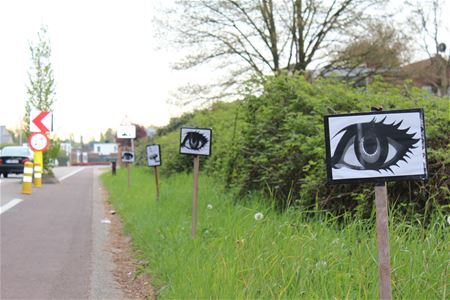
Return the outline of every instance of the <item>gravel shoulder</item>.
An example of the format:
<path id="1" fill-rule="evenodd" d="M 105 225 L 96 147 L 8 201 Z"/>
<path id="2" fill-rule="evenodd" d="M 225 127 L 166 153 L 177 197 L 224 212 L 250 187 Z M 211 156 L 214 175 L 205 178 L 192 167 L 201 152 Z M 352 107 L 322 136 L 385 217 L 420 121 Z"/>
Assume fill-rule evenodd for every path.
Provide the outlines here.
<path id="1" fill-rule="evenodd" d="M 101 185 L 99 177 L 104 170 L 97 169 L 94 184 L 94 194 L 93 225 L 94 238 L 92 260 L 93 264 L 90 299 L 156 299 L 155 294 L 151 286 L 151 280 L 150 276 L 139 271 L 146 262 L 138 261 L 134 258 L 131 243 L 131 238 L 124 235 L 122 223 L 120 218 L 114 211 L 108 200 L 108 193 Z M 105 223 L 101 221 L 109 220 L 112 223 Z"/>

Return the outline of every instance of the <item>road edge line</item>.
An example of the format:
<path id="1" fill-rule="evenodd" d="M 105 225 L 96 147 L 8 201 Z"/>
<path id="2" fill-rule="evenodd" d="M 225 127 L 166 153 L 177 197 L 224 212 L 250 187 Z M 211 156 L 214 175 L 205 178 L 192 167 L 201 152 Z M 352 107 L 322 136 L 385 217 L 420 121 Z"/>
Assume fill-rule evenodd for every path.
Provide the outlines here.
<path id="1" fill-rule="evenodd" d="M 22 199 L 17 198 L 13 199 L 4 205 L 2 206 L 0 206 L 0 215 L 9 210 L 10 209 L 23 201 L 23 199 Z"/>
<path id="2" fill-rule="evenodd" d="M 81 168 L 76 170 L 64 176 L 59 179 L 57 179 L 61 182 L 66 179 L 84 170 L 86 168 L 84 167 Z"/>

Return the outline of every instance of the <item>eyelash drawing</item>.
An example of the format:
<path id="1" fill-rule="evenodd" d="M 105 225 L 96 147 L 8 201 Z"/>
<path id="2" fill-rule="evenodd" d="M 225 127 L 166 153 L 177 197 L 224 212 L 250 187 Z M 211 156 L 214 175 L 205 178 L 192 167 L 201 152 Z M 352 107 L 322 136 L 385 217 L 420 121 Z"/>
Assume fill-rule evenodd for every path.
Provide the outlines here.
<path id="1" fill-rule="evenodd" d="M 150 161 L 151 160 L 154 160 L 155 162 L 159 162 L 158 155 L 159 154 L 153 154 L 149 156 Z"/>
<path id="2" fill-rule="evenodd" d="M 416 133 L 408 133 L 410 127 L 403 129 L 399 129 L 403 121 L 398 123 L 384 124 L 386 117 L 379 122 L 375 122 L 375 117 L 372 121 L 364 123 L 356 123 L 348 126 L 339 131 L 333 138 L 342 133 L 344 133 L 337 144 L 334 154 L 331 158 L 331 163 L 333 168 L 338 169 L 344 167 L 356 170 L 374 170 L 379 172 L 382 170 L 393 172 L 392 167 L 397 166 L 399 161 L 407 162 L 406 158 L 410 158 L 411 150 L 418 147 L 414 146 L 420 139 L 413 138 Z M 347 161 L 346 158 L 353 158 L 353 161 Z M 391 153 L 390 147 L 396 153 Z"/>
<path id="3" fill-rule="evenodd" d="M 191 150 L 199 150 L 203 148 L 208 142 L 208 138 L 202 134 L 201 133 L 194 131 L 190 131 L 192 132 L 187 132 L 187 133 L 183 140 L 181 144 L 181 146 Z"/>

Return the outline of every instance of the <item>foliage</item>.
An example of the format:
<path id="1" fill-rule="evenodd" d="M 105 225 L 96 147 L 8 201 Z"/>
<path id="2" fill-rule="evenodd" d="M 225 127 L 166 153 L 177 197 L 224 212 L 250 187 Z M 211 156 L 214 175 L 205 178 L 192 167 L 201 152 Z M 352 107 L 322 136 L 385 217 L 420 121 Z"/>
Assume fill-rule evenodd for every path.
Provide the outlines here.
<path id="1" fill-rule="evenodd" d="M 60 140 L 56 138 L 57 139 L 50 139 L 50 143 L 48 148 L 43 154 L 44 168 L 47 172 L 48 171 L 54 166 L 55 162 L 55 161 L 58 157 L 61 149 L 60 148 Z"/>
<path id="2" fill-rule="evenodd" d="M 303 71 L 314 61 L 323 55 L 322 50 L 332 51 L 338 43 L 343 42 L 343 38 L 374 16 L 378 9 L 382 10 L 386 0 L 337 0 L 327 3 L 316 0 L 303 1 L 295 0 L 244 0 L 206 1 L 177 1 L 175 6 L 162 15 L 158 28 L 165 28 L 166 31 L 162 33 L 163 39 L 178 51 L 184 50 L 175 68 L 183 70 L 209 64 L 226 75 L 217 80 L 227 93 L 236 93 L 238 87 L 252 76 L 262 77 L 268 74 L 276 74 L 282 70 Z M 197 99 L 206 91 L 211 93 L 210 89 L 195 88 L 193 96 Z"/>
<path id="3" fill-rule="evenodd" d="M 336 53 L 334 54 L 329 66 L 324 68 L 321 72 L 325 73 L 336 68 L 346 75 L 344 77 L 354 78 L 358 77 L 362 79 L 366 77 L 370 77 L 374 74 L 388 74 L 398 72 L 398 68 L 403 64 L 409 60 L 410 51 L 409 38 L 395 27 L 381 22 L 370 22 L 367 26 L 360 34 L 355 33 L 351 40 Z"/>
<path id="4" fill-rule="evenodd" d="M 47 35 L 47 26 L 41 26 L 38 36 L 38 41 L 34 44 L 30 44 L 29 48 L 30 50 L 32 64 L 28 73 L 29 81 L 27 88 L 28 99 L 25 105 L 24 128 L 25 137 L 23 138 L 26 140 L 30 134 L 29 130 L 30 112 L 33 108 L 42 111 L 52 111 L 52 107 L 55 101 L 55 84 L 53 70 L 50 59 L 51 51 L 50 41 Z"/>
<path id="5" fill-rule="evenodd" d="M 389 200 L 408 215 L 428 215 L 435 209 L 449 209 L 450 158 L 448 128 L 449 123 L 448 100 L 432 96 L 406 84 L 400 87 L 392 86 L 378 79 L 365 89 L 354 89 L 342 82 L 320 79 L 311 84 L 301 77 L 282 75 L 268 78 L 263 95 L 257 96 L 248 96 L 245 100 L 231 103 L 217 103 L 210 109 L 198 111 L 170 128 L 159 130 L 167 134 L 156 137 L 155 141 L 161 144 L 164 175 L 192 169 L 191 157 L 179 155 L 179 126 L 213 127 L 213 145 L 212 156 L 201 163 L 205 170 L 229 187 L 236 189 L 241 197 L 252 191 L 262 191 L 276 201 L 276 206 L 283 209 L 293 205 L 305 210 L 316 209 L 326 209 L 337 214 L 352 211 L 367 218 L 372 211 L 373 189 L 372 184 L 344 184 L 330 186 L 326 184 L 325 151 L 323 116 L 330 114 L 370 111 L 371 106 L 383 105 L 386 110 L 423 107 L 425 114 L 430 180 L 426 182 L 403 182 L 389 183 Z"/>
<path id="6" fill-rule="evenodd" d="M 234 195 L 223 191 L 222 183 L 204 175 L 200 175 L 197 236 L 191 239 L 191 206 L 192 176 L 182 174 L 161 178 L 161 198 L 156 202 L 156 193 L 152 173 L 144 168 L 132 168 L 133 179 L 131 188 L 127 187 L 127 170 L 119 169 L 115 177 L 106 172 L 102 178 L 109 192 L 109 199 L 124 222 L 126 233 L 130 235 L 140 263 L 137 271 L 150 273 L 157 298 L 169 299 L 378 299 L 378 283 L 377 251 L 374 222 L 373 218 L 366 220 L 356 219 L 348 215 L 342 223 L 330 215 L 317 214 L 312 218 L 292 208 L 281 215 L 257 195 L 252 195 L 245 201 L 233 206 Z M 390 211 L 390 240 L 393 299 L 444 299 L 448 292 L 448 224 L 443 215 L 435 214 L 428 228 L 420 226 L 417 219 L 412 225 L 409 219 L 396 218 L 396 211 Z M 258 211 L 265 217 L 254 219 Z"/>
<path id="7" fill-rule="evenodd" d="M 36 109 L 42 111 L 52 111 L 55 100 L 55 84 L 53 70 L 50 59 L 51 51 L 50 41 L 47 35 L 47 26 L 41 26 L 38 36 L 38 42 L 35 44 L 30 44 L 31 59 L 32 64 L 28 73 L 29 77 L 29 84 L 27 87 L 27 93 L 29 97 L 26 102 L 25 107 L 25 113 L 23 122 L 24 126 L 24 140 L 27 140 L 30 134 L 29 121 L 30 123 L 30 114 L 31 110 Z M 50 144 L 49 149 L 43 154 L 44 164 L 44 169 L 48 171 L 54 161 L 57 157 L 59 152 L 59 141 L 53 140 Z"/>
<path id="8" fill-rule="evenodd" d="M 450 142 L 447 129 L 449 124 L 448 100 L 431 96 L 409 86 L 395 87 L 381 81 L 376 81 L 366 89 L 353 89 L 343 83 L 324 80 L 319 80 L 312 85 L 303 79 L 286 76 L 279 76 L 271 79 L 266 85 L 264 94 L 259 97 L 250 96 L 245 100 L 246 120 L 247 124 L 236 172 L 239 176 L 237 184 L 242 194 L 252 190 L 264 190 L 276 199 L 278 207 L 285 208 L 293 204 L 308 210 L 313 207 L 330 209 L 338 214 L 356 208 L 366 216 L 371 210 L 373 189 L 369 185 L 353 184 L 330 186 L 326 185 L 323 116 L 332 114 L 369 111 L 372 106 L 382 105 L 387 110 L 413 108 L 424 108 L 428 148 L 428 157 L 430 177 L 429 182 L 398 182 L 389 184 L 390 200 L 396 204 L 402 206 L 410 213 L 427 211 L 431 206 L 437 209 L 447 205 L 450 194 L 448 189 L 450 168 L 450 153 L 448 149 Z"/>
<path id="9" fill-rule="evenodd" d="M 209 158 L 202 158 L 201 167 L 211 173 L 217 174 L 217 176 L 223 176 L 228 173 L 232 174 L 233 165 L 234 163 L 232 157 L 236 152 L 240 144 L 243 115 L 241 110 L 242 102 L 237 102 L 227 103 L 219 102 L 214 104 L 208 109 L 200 110 L 172 119 L 167 126 L 159 129 L 157 135 L 152 142 L 156 143 L 161 145 L 162 165 L 161 169 L 163 174 L 171 174 L 179 172 L 188 172 L 192 170 L 193 166 L 191 156 L 179 154 L 180 127 L 197 127 L 212 128 L 212 156 Z M 145 149 L 140 147 L 138 151 L 138 156 L 146 156 Z M 231 180 L 228 176 L 226 179 Z"/>

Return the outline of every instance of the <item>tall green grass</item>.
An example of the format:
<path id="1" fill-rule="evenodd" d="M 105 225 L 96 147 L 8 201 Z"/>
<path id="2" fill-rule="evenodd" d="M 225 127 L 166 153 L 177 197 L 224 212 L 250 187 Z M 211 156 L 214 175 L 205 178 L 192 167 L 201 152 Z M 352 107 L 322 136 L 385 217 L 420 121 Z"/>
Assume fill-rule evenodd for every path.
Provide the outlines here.
<path id="1" fill-rule="evenodd" d="M 213 179 L 201 174 L 200 181 L 198 216 L 198 231 L 195 239 L 191 238 L 192 175 L 183 174 L 161 179 L 161 198 L 157 203 L 153 175 L 150 169 L 132 168 L 132 188 L 127 187 L 127 170 L 118 170 L 117 176 L 103 175 L 103 181 L 110 193 L 110 201 L 123 219 L 126 232 L 132 236 L 133 245 L 140 260 L 148 261 L 142 267 L 144 271 L 152 274 L 154 284 L 161 298 L 247 298 L 270 299 L 282 298 L 293 299 L 378 299 L 378 275 L 376 237 L 373 220 L 347 220 L 343 224 L 331 216 L 320 214 L 312 218 L 295 209 L 282 213 L 261 204 L 255 196 L 245 204 L 234 204 L 231 194 L 225 193 Z M 398 299 L 448 299 L 449 263 L 449 244 L 446 239 L 449 226 L 443 216 L 436 216 L 429 227 L 424 228 L 406 220 L 397 221 L 390 217 L 390 240 L 393 298 Z M 265 217 L 256 221 L 254 215 L 260 211 Z"/>

